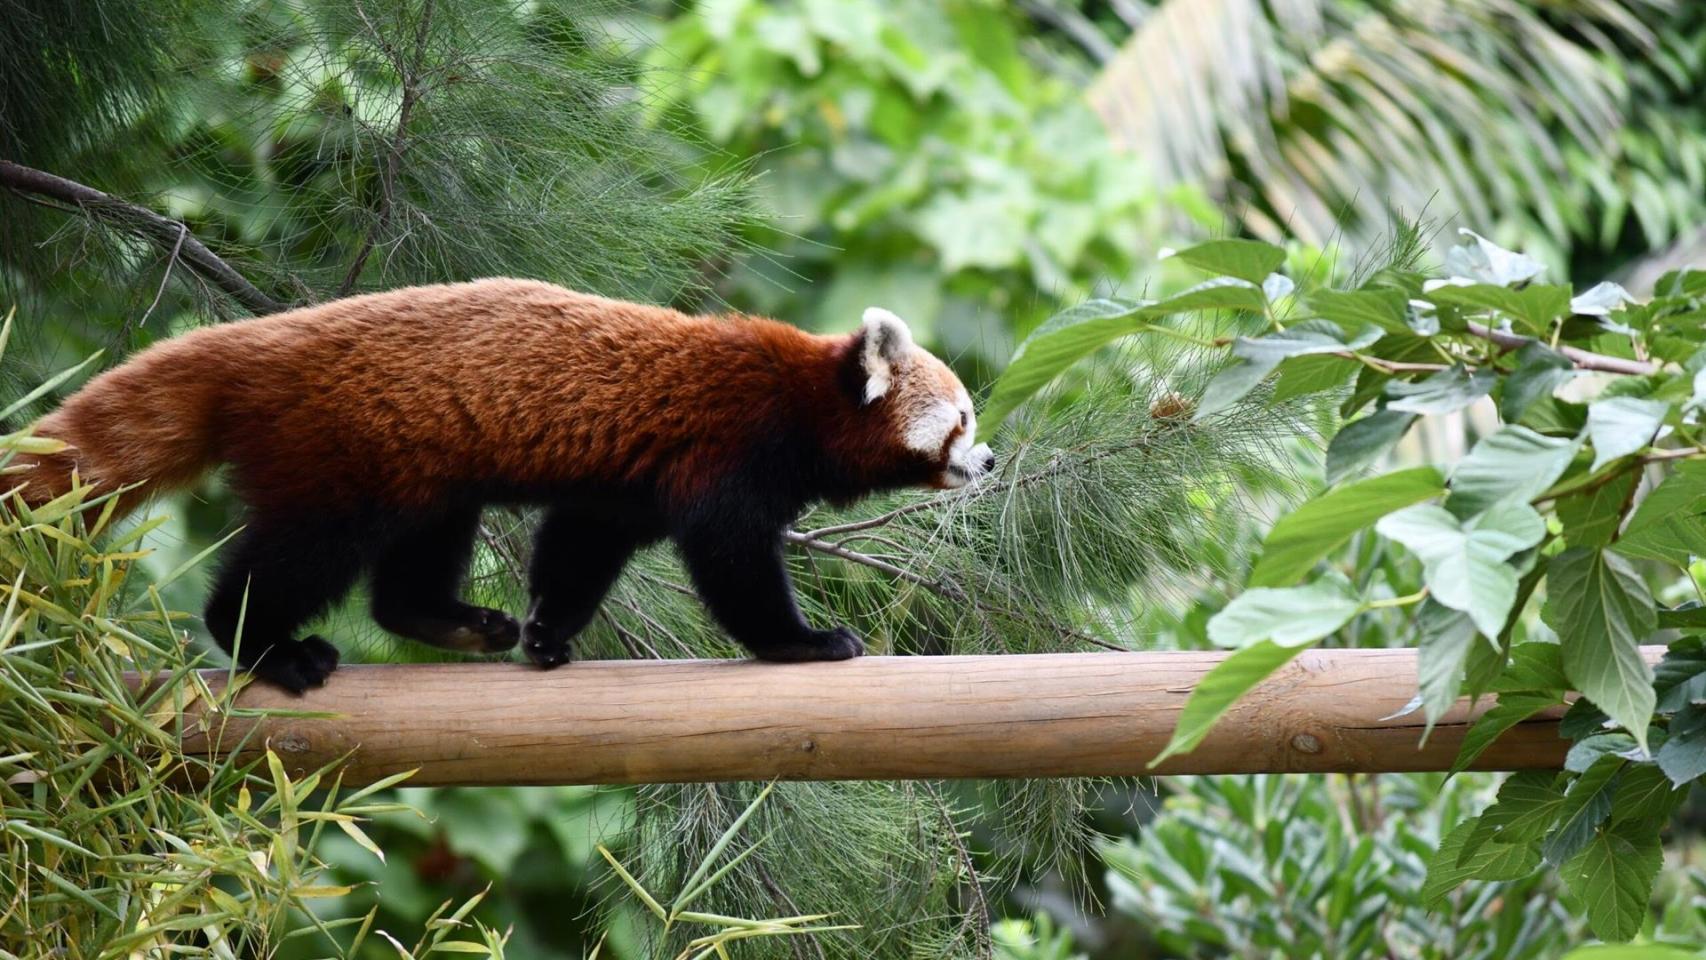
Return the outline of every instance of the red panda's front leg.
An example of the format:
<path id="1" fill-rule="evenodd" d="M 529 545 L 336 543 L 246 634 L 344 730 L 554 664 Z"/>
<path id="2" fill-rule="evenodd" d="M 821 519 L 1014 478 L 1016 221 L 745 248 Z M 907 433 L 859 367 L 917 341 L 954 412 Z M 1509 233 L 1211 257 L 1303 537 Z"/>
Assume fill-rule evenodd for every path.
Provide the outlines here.
<path id="1" fill-rule="evenodd" d="M 857 635 L 844 625 L 825 630 L 813 629 L 806 621 L 797 606 L 783 560 L 780 530 L 735 529 L 724 523 L 700 522 L 677 534 L 677 545 L 702 601 L 721 626 L 759 659 L 791 662 L 847 659 L 863 655 L 864 647 Z"/>
<path id="2" fill-rule="evenodd" d="M 549 509 L 536 534 L 529 571 L 531 605 L 522 632 L 524 652 L 530 660 L 541 667 L 555 667 L 572 659 L 571 641 L 588 625 L 634 551 L 662 536 L 662 526 L 653 518 L 633 515 L 633 511 L 605 506 L 593 507 L 560 504 Z"/>

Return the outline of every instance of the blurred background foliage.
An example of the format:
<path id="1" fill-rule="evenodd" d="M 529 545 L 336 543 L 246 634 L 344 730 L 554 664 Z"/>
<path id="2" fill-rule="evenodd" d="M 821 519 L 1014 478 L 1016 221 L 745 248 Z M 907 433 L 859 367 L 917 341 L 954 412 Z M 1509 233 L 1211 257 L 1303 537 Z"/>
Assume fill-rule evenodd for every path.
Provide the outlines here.
<path id="1" fill-rule="evenodd" d="M 502 273 L 540 277 L 615 296 L 772 315 L 818 331 L 846 330 L 866 304 L 892 306 L 978 390 L 1047 316 L 1097 294 L 1163 295 L 1191 278 L 1158 252 L 1206 236 L 1249 234 L 1287 245 L 1292 275 L 1345 276 L 1376 257 L 1394 219 L 1425 213 L 1445 244 L 1461 224 L 1546 261 L 1550 279 L 1621 277 L 1637 293 L 1665 268 L 1706 262 L 1706 7 L 1667 0 L 893 0 L 364 0 L 0 0 L 0 156 L 102 190 L 115 200 L 83 206 L 0 182 L 0 302 L 20 317 L 1 376 L 11 396 L 102 349 L 104 365 L 185 327 L 245 315 L 243 303 L 185 263 L 174 240 L 142 237 L 134 204 L 175 220 L 281 305 L 350 292 Z M 1443 912 L 1423 909 L 1420 864 L 1440 833 L 1490 795 L 1488 777 L 1273 778 L 1181 778 L 1162 784 L 816 785 L 778 792 L 768 808 L 782 853 L 728 889 L 735 906 L 797 905 L 849 914 L 863 931 L 748 950 L 750 956 L 1552 956 L 1584 935 L 1547 881 L 1465 889 Z M 1198 376 L 1188 356 L 1112 350 L 1051 408 L 1018 418 L 1003 450 L 1048 470 L 1068 450 L 1073 514 L 1023 492 L 920 514 L 899 559 L 965 577 L 989 547 L 1020 543 L 987 601 L 1020 600 L 1044 619 L 958 618 L 953 602 L 915 588 L 860 624 L 895 650 L 1079 648 L 1046 636 L 1060 624 L 1117 646 L 1196 646 L 1267 513 L 1317 489 L 1318 451 L 1270 440 L 1306 430 L 1243 410 L 1208 442 L 1187 441 L 1151 416 L 1154 400 Z M 388 858 L 330 831 L 319 848 L 346 895 L 313 901 L 325 920 L 374 915 L 399 934 L 495 885 L 474 914 L 528 956 L 611 956 L 652 957 L 660 946 L 593 848 L 604 841 L 660 883 L 715 836 L 755 790 L 726 788 L 401 790 L 395 796 L 428 815 L 377 813 L 368 830 Z M 674 593 L 677 571 L 660 555 L 630 577 L 587 643 L 600 656 L 732 653 Z M 167 509 L 140 572 L 159 580 L 239 521 L 215 479 Z M 1699 810 L 1684 810 L 1653 930 L 1684 942 L 1706 939 L 1706 888 L 1696 870 Z M 893 585 L 846 566 L 812 567 L 806 600 L 823 609 L 869 610 Z M 473 588 L 505 597 L 526 518 L 495 514 Z M 1411 593 L 1420 573 L 1369 538 L 1350 544 L 1357 568 Z M 171 609 L 200 609 L 194 567 L 161 591 Z M 406 656 L 351 618 L 337 628 L 381 658 Z M 1409 641 L 1397 615 L 1356 639 L 1365 646 Z M 1077 564 L 1029 570 L 1073 547 Z M 298 937 L 280 955 L 325 953 Z M 371 939 L 360 956 L 395 955 Z M 812 847 L 839 828 L 850 840 Z"/>

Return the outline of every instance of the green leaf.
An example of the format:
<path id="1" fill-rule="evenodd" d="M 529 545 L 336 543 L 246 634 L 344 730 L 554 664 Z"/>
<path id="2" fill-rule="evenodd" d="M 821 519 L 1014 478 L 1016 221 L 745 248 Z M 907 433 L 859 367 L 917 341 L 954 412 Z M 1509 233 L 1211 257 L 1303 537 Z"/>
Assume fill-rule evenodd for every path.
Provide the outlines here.
<path id="1" fill-rule="evenodd" d="M 1693 555 L 1706 555 L 1706 461 L 1689 460 L 1678 464 L 1671 473 L 1637 508 L 1613 548 L 1616 552 L 1635 558 L 1657 560 L 1685 568 Z"/>
<path id="2" fill-rule="evenodd" d="M 1264 640 L 1238 650 L 1207 673 L 1191 693 L 1182 711 L 1174 734 L 1165 748 L 1149 765 L 1152 769 L 1171 756 L 1193 750 L 1228 708 L 1243 695 L 1305 650 L 1306 646 L 1286 646 Z"/>
<path id="3" fill-rule="evenodd" d="M 1518 879 L 1532 873 L 1541 861 L 1533 845 L 1517 844 L 1485 844 L 1465 856 L 1464 847 L 1478 826 L 1476 818 L 1459 824 L 1441 840 L 1437 851 L 1429 858 L 1426 877 L 1421 893 L 1422 902 L 1430 906 L 1439 906 L 1450 892 L 1469 879 L 1502 880 Z"/>
<path id="4" fill-rule="evenodd" d="M 1518 367 L 1505 379 L 1500 404 L 1500 416 L 1508 422 L 1514 423 L 1520 420 L 1530 405 L 1539 398 L 1551 396 L 1555 390 L 1575 377 L 1576 373 L 1573 362 L 1535 340 L 1517 352 Z"/>
<path id="5" fill-rule="evenodd" d="M 1379 330 L 1371 327 L 1348 339 L 1336 324 L 1320 319 L 1305 321 L 1284 330 L 1272 332 L 1259 337 L 1238 337 L 1230 350 L 1244 362 L 1225 368 L 1208 386 L 1194 419 L 1201 419 L 1221 411 L 1243 397 L 1283 360 L 1296 357 L 1358 350 L 1375 342 L 1381 335 Z"/>
<path id="6" fill-rule="evenodd" d="M 1337 630 L 1359 612 L 1362 602 L 1349 580 L 1335 571 L 1330 571 L 1320 579 L 1301 587 L 1247 589 L 1209 621 L 1207 630 L 1211 641 L 1221 646 L 1244 646 L 1267 639 L 1282 646 L 1297 646 L 1315 641 Z"/>
<path id="7" fill-rule="evenodd" d="M 1626 822 L 1642 822 L 1655 832 L 1667 821 L 1688 797 L 1688 790 L 1673 783 L 1659 766 L 1649 764 L 1640 764 L 1627 769 L 1620 779 L 1612 807 L 1610 822 L 1614 825 Z"/>
<path id="8" fill-rule="evenodd" d="M 1262 242 L 1244 239 L 1223 239 L 1204 242 L 1174 253 L 1174 258 L 1210 273 L 1237 278 L 1259 284 L 1283 264 L 1286 255 L 1281 248 Z"/>
<path id="9" fill-rule="evenodd" d="M 1408 508 L 1383 518 L 1375 527 L 1381 534 L 1401 543 L 1422 561 L 1431 596 L 1445 606 L 1468 613 L 1484 635 L 1498 636 L 1516 598 L 1518 573 L 1505 562 L 1512 555 L 1538 544 L 1545 534 L 1545 521 L 1526 503 L 1507 501 L 1496 505 L 1478 516 L 1462 522 L 1439 506 L 1425 505 Z"/>
<path id="10" fill-rule="evenodd" d="M 1426 291 L 1423 296 L 1434 303 L 1478 310 L 1493 310 L 1511 319 L 1528 335 L 1539 335 L 1549 331 L 1554 322 L 1568 312 L 1572 292 L 1568 286 L 1537 284 L 1518 290 L 1490 284 L 1453 285 L 1445 284 Z"/>
<path id="11" fill-rule="evenodd" d="M 1434 467 L 1420 467 L 1368 479 L 1332 490 L 1306 503 L 1279 519 L 1266 539 L 1263 551 L 1248 580 L 1251 587 L 1275 587 L 1293 584 L 1310 571 L 1318 561 L 1362 529 L 1391 512 L 1444 493 L 1443 477 Z"/>
<path id="12" fill-rule="evenodd" d="M 1672 714 L 1690 704 L 1706 703 L 1706 652 L 1698 648 L 1698 641 L 1682 641 L 1670 647 L 1654 670 L 1654 687 L 1657 700 L 1655 710 Z M 1661 611 L 1659 625 L 1665 626 L 1665 614 L 1675 611 Z M 1706 614 L 1706 607 L 1695 607 L 1691 612 Z"/>
<path id="13" fill-rule="evenodd" d="M 1605 732 L 1592 735 L 1575 743 L 1568 752 L 1565 762 L 1566 771 L 1582 773 L 1603 757 L 1610 756 L 1631 759 L 1631 754 L 1639 754 L 1639 750 L 1633 738 L 1629 734 L 1621 732 Z"/>
<path id="14" fill-rule="evenodd" d="M 1535 844 L 1550 830 L 1563 806 L 1565 796 L 1559 785 L 1560 776 L 1554 771 L 1522 771 L 1509 776 L 1500 787 L 1496 802 L 1481 814 L 1478 827 L 1465 844 L 1462 856 L 1470 854 L 1482 844 L 1489 842 L 1508 844 Z"/>
<path id="15" fill-rule="evenodd" d="M 1542 849 L 1545 859 L 1555 866 L 1565 863 L 1587 844 L 1600 824 L 1608 818 L 1612 809 L 1618 778 L 1626 762 L 1614 756 L 1605 756 L 1597 761 L 1572 782 L 1559 809 L 1557 824 L 1547 837 Z"/>
<path id="16" fill-rule="evenodd" d="M 1335 485 L 1348 476 L 1376 461 L 1401 439 L 1403 435 L 1417 418 L 1415 414 L 1383 409 L 1344 426 L 1330 443 L 1326 455 L 1325 474 L 1328 485 Z"/>
<path id="17" fill-rule="evenodd" d="M 1369 290 L 1347 291 L 1323 289 L 1311 294 L 1308 299 L 1309 309 L 1319 317 L 1333 321 L 1346 331 L 1374 326 L 1388 333 L 1415 336 L 1407 322 L 1406 297 L 1399 290 Z"/>
<path id="18" fill-rule="evenodd" d="M 1580 445 L 1580 441 L 1547 437 L 1519 425 L 1508 425 L 1479 441 L 1453 472 L 1450 497 L 1444 506 L 1458 517 L 1471 517 L 1502 501 L 1513 500 L 1526 502 L 1547 489 L 1567 470 Z"/>
<path id="19" fill-rule="evenodd" d="M 1608 547 L 1615 537 L 1623 515 L 1623 510 L 1640 475 L 1636 470 L 1621 475 L 1585 494 L 1567 497 L 1558 501 L 1556 507 L 1566 543 L 1574 547 Z"/>
<path id="20" fill-rule="evenodd" d="M 1666 402 L 1630 397 L 1615 397 L 1592 403 L 1589 408 L 1587 429 L 1596 453 L 1591 469 L 1596 471 L 1608 462 L 1641 450 L 1653 441 L 1671 407 Z"/>
<path id="21" fill-rule="evenodd" d="M 1554 643 L 1532 641 L 1518 644 L 1510 650 L 1509 663 L 1490 687 L 1495 693 L 1547 693 L 1560 698 L 1569 687 L 1569 682 L 1564 674 L 1558 645 Z"/>
<path id="22" fill-rule="evenodd" d="M 1356 360 L 1330 355 L 1312 355 L 1289 358 L 1278 365 L 1273 400 L 1279 402 L 1340 387 L 1352 379 L 1362 367 Z"/>
<path id="23" fill-rule="evenodd" d="M 1459 228 L 1459 235 L 1470 239 L 1447 250 L 1443 263 L 1447 276 L 1464 281 L 1509 286 L 1531 280 L 1545 269 L 1540 262 L 1524 254 L 1506 249 L 1467 228 Z"/>
<path id="24" fill-rule="evenodd" d="M 1631 823 L 1593 834 L 1587 845 L 1563 867 L 1562 874 L 1567 886 L 1585 908 L 1590 928 L 1596 937 L 1611 941 L 1626 941 L 1638 933 L 1648 913 L 1653 884 L 1663 861 L 1662 848 L 1656 832 L 1641 829 Z"/>
<path id="25" fill-rule="evenodd" d="M 1706 715 L 1706 711 L 1696 705 L 1690 705 L 1677 713 L 1672 722 L 1671 735 L 1656 751 L 1655 758 L 1658 766 L 1670 781 L 1679 786 L 1693 782 L 1706 774 L 1706 722 L 1700 722 Z"/>
<path id="26" fill-rule="evenodd" d="M 1553 558 L 1548 568 L 1548 598 L 1541 617 L 1559 635 L 1564 669 L 1573 686 L 1626 730 L 1646 749 L 1646 733 L 1655 705 L 1652 670 L 1642 656 L 1638 645 L 1656 629 L 1655 603 L 1643 579 L 1625 559 L 1602 549 L 1573 548 Z"/>
<path id="27" fill-rule="evenodd" d="M 1418 668 L 1418 688 L 1428 729 L 1456 703 L 1462 683 L 1466 663 L 1477 635 L 1473 623 L 1467 614 L 1454 610 L 1430 598 L 1423 602 L 1415 618 L 1419 639 L 1417 646 Z"/>
<path id="28" fill-rule="evenodd" d="M 1472 374 L 1459 364 L 1438 372 L 1418 382 L 1395 380 L 1387 384 L 1385 392 L 1388 399 L 1386 409 L 1433 415 L 1455 412 L 1487 394 L 1497 382 L 1497 374 L 1487 369 L 1477 370 Z"/>
<path id="29" fill-rule="evenodd" d="M 1478 718 L 1467 732 L 1451 771 L 1454 774 L 1467 769 L 1482 752 L 1508 730 L 1538 713 L 1561 702 L 1559 697 L 1543 693 L 1500 694 L 1497 704 Z"/>
<path id="30" fill-rule="evenodd" d="M 1121 300 L 1097 299 L 1080 304 L 1053 316 L 1018 346 L 1008 367 L 997 380 L 979 416 L 979 439 L 986 439 L 1013 409 L 1052 380 L 1073 363 L 1111 341 L 1141 329 L 1148 321 L 1139 315 L 1144 303 Z"/>
<path id="31" fill-rule="evenodd" d="M 1145 331 L 1166 329 L 1153 322 L 1170 314 L 1211 309 L 1264 310 L 1266 301 L 1259 286 L 1235 278 L 1218 278 L 1188 289 L 1172 297 L 1158 301 L 1092 300 L 1057 314 L 1027 337 L 995 384 L 979 418 L 979 437 L 986 440 L 1012 411 L 1074 363 L 1117 338 Z M 1251 388 L 1269 371 L 1263 370 L 1250 384 Z M 1240 397 L 1241 393 L 1227 401 L 1226 406 Z"/>

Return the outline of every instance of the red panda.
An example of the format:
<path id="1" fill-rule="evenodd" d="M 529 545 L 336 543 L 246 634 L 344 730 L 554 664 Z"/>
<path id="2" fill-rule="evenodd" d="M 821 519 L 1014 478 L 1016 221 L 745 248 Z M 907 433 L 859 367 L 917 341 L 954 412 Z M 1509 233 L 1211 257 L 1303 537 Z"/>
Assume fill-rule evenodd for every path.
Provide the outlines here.
<path id="1" fill-rule="evenodd" d="M 516 279 L 492 279 L 366 295 L 191 332 L 153 346 L 87 384 L 37 424 L 36 433 L 69 443 L 60 453 L 26 457 L 24 500 L 38 505 L 68 489 L 73 471 L 100 491 L 140 484 L 126 499 L 185 485 L 220 463 L 248 512 L 247 524 L 225 553 L 204 616 L 209 632 L 245 669 L 295 692 L 322 684 L 339 659 L 331 643 L 295 632 L 368 575 L 373 619 L 387 630 L 428 644 L 465 651 L 499 652 L 521 642 L 527 658 L 544 667 L 559 665 L 634 551 L 664 538 L 674 541 L 702 601 L 725 630 L 762 660 L 838 660 L 862 654 L 862 641 L 846 626 L 814 630 L 798 610 L 781 556 L 782 531 L 813 501 L 849 502 L 872 492 L 912 485 L 960 487 L 994 468 L 989 447 L 975 443 L 971 398 L 947 365 L 915 345 L 904 321 L 873 307 L 852 335 L 817 336 L 766 318 L 691 315 Z M 494 501 L 545 505 L 529 568 L 530 607 L 524 621 L 458 599 L 482 507 Z"/>

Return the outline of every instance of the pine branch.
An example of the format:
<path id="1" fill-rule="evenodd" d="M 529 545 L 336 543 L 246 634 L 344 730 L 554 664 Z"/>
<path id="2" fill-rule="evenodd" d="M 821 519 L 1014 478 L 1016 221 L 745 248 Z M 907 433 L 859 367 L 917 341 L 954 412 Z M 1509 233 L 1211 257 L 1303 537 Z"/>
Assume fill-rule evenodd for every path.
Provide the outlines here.
<path id="1" fill-rule="evenodd" d="M 0 185 L 20 194 L 50 198 L 73 206 L 97 219 L 140 235 L 167 249 L 177 249 L 180 241 L 182 259 L 198 274 L 257 315 L 279 312 L 291 306 L 267 296 L 189 232 L 186 224 L 83 184 L 44 171 L 0 159 Z"/>
<path id="2" fill-rule="evenodd" d="M 391 138 L 381 173 L 380 190 L 374 219 L 338 289 L 338 297 L 347 296 L 353 289 L 382 232 L 389 227 L 395 206 L 396 183 L 406 141 L 411 116 L 424 91 L 421 85 L 420 69 L 423 63 L 433 12 L 433 0 L 427 0 L 423 7 L 415 38 L 413 62 L 407 61 L 373 24 L 360 3 L 355 3 L 355 10 L 398 72 L 402 85 L 402 95 L 396 126 Z"/>

